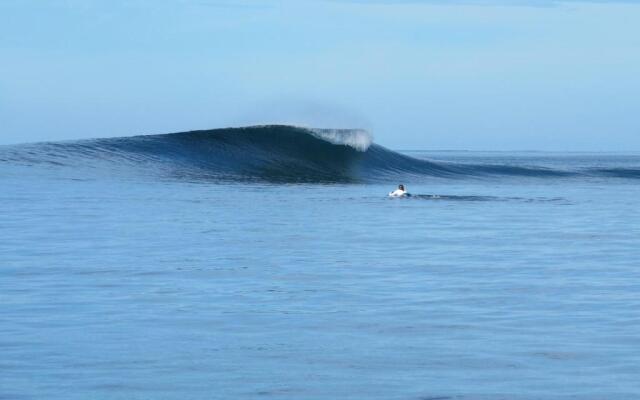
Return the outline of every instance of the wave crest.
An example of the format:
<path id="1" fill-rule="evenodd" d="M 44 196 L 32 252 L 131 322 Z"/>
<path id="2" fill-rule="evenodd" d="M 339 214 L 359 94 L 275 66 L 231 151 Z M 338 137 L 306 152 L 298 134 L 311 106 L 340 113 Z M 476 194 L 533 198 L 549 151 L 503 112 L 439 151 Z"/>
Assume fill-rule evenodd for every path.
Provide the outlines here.
<path id="1" fill-rule="evenodd" d="M 347 145 L 359 151 L 364 152 L 370 147 L 373 142 L 373 138 L 369 132 L 359 129 L 324 129 L 312 128 L 308 130 L 316 136 L 331 143 L 339 145 Z"/>

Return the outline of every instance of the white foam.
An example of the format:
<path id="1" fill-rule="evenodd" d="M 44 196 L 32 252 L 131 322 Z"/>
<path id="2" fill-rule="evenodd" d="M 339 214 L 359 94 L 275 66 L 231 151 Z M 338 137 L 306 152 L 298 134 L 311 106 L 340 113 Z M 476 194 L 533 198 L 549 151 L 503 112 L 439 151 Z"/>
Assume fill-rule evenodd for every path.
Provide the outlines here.
<path id="1" fill-rule="evenodd" d="M 364 152 L 369 148 L 373 141 L 372 135 L 367 131 L 360 129 L 325 129 L 307 128 L 310 132 L 319 138 L 338 145 L 347 145 L 359 151 Z"/>

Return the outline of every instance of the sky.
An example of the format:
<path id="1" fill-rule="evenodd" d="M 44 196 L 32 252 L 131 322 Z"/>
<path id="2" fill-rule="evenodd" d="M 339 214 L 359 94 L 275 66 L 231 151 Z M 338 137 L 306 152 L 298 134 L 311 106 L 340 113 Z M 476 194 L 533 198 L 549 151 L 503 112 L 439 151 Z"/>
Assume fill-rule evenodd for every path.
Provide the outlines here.
<path id="1" fill-rule="evenodd" d="M 640 151 L 640 1 L 519 0 L 175 0 L 170 1 L 2 0 L 0 4 L 0 144 L 163 133 L 258 124 L 283 123 L 315 127 L 369 129 L 377 143 L 396 149 L 604 151 Z"/>

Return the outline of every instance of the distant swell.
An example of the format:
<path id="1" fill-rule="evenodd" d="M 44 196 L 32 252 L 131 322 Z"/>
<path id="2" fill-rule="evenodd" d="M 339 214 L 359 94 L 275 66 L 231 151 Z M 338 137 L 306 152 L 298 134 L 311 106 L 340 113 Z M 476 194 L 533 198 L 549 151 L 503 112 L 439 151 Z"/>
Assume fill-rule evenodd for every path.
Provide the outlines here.
<path id="1" fill-rule="evenodd" d="M 401 180 L 409 181 L 428 177 L 457 178 L 500 176 L 555 177 L 581 175 L 608 176 L 628 178 L 640 178 L 640 171 L 631 169 L 607 169 L 577 172 L 533 167 L 502 165 L 475 165 L 432 162 L 403 155 L 373 143 L 370 135 L 363 130 L 315 129 L 278 125 L 206 130 L 167 134 L 8 146 L 0 149 L 0 162 L 28 165 L 50 165 L 97 169 L 132 170 L 143 173 L 159 174 L 180 179 L 230 180 L 281 182 L 361 182 Z"/>

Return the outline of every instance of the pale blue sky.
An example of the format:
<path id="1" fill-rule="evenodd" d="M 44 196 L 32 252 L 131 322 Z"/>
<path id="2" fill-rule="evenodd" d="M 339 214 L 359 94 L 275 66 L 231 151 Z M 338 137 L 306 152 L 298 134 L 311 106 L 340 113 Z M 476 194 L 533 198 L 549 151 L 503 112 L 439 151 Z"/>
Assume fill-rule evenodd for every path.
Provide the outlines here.
<path id="1" fill-rule="evenodd" d="M 160 133 L 262 123 L 291 123 L 323 127 L 363 127 L 371 130 L 379 143 L 395 149 L 545 150 L 640 150 L 640 3 L 635 1 L 473 0 L 462 1 L 414 0 L 341 0 L 313 1 L 299 0 L 47 1 L 1 0 L 0 5 L 0 144 L 34 141 Z"/>

